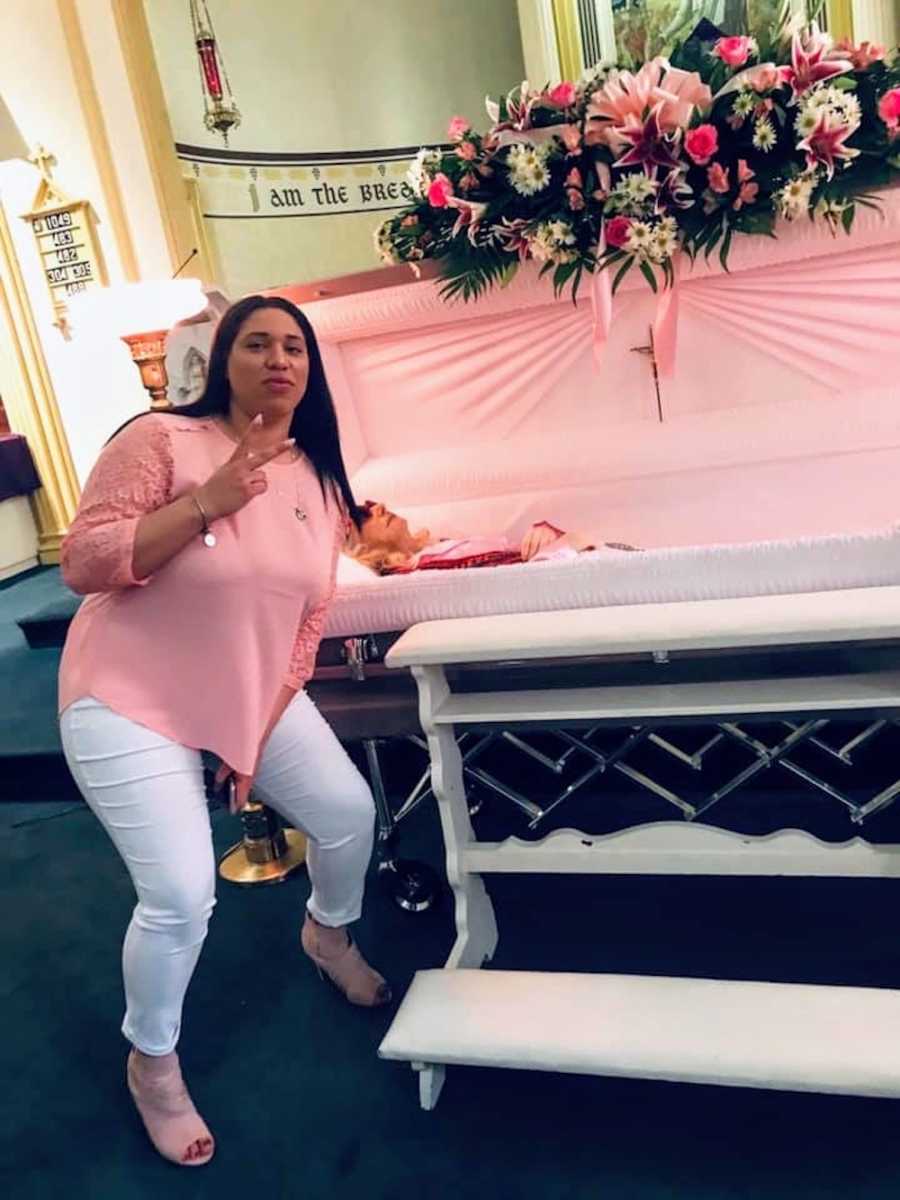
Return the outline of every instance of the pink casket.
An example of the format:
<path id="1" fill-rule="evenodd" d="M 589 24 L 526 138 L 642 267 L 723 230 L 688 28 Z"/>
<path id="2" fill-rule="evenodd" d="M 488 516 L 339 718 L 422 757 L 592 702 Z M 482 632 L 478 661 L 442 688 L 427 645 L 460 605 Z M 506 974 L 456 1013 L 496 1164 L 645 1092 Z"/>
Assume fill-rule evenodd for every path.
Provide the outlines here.
<path id="1" fill-rule="evenodd" d="M 346 559 L 327 632 L 332 639 L 400 631 L 423 619 L 900 583 L 900 331 L 900 190 L 880 194 L 881 213 L 859 209 L 852 237 L 806 222 L 781 226 L 777 240 L 748 237 L 735 242 L 726 274 L 715 259 L 680 272 L 676 357 L 672 377 L 656 379 L 648 344 L 657 301 L 639 276 L 631 274 L 616 297 L 610 340 L 595 357 L 590 298 L 554 301 L 550 285 L 528 272 L 474 304 L 444 303 L 433 279 L 319 301 L 306 308 L 319 337 L 340 420 L 345 454 L 357 498 L 381 500 L 438 535 L 519 533 L 540 518 L 646 548 L 641 556 L 606 549 L 568 561 L 378 578 Z"/>

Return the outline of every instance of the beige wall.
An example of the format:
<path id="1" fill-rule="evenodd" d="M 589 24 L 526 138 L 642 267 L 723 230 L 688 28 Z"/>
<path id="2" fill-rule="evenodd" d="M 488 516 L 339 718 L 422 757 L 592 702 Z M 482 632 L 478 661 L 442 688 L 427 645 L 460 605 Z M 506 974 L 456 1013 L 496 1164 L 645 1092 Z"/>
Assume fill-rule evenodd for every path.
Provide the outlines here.
<path id="1" fill-rule="evenodd" d="M 254 215 L 250 197 L 270 188 L 314 186 L 310 165 L 296 162 L 263 166 L 255 179 L 248 174 L 257 152 L 293 155 L 413 147 L 445 139 L 447 119 L 458 111 L 482 125 L 485 93 L 504 91 L 522 79 L 524 70 L 516 0 L 259 0 L 209 5 L 243 123 L 229 138 L 229 148 L 243 158 L 200 167 L 201 194 L 206 212 L 228 211 L 231 215 L 210 220 L 226 291 L 233 296 L 263 286 L 307 280 L 377 266 L 371 238 L 380 213 L 310 215 L 310 210 L 279 217 Z M 144 0 L 176 141 L 218 152 L 224 146 L 220 137 L 205 130 L 198 72 L 186 0 Z M 403 169 L 395 162 L 379 175 L 376 163 L 347 163 L 321 169 L 323 178 L 342 183 L 359 199 L 359 182 L 402 178 Z"/>
<path id="2" fill-rule="evenodd" d="M 855 40 L 860 41 L 869 40 L 882 43 L 892 47 L 900 43 L 900 0 L 852 0 L 851 6 Z"/>

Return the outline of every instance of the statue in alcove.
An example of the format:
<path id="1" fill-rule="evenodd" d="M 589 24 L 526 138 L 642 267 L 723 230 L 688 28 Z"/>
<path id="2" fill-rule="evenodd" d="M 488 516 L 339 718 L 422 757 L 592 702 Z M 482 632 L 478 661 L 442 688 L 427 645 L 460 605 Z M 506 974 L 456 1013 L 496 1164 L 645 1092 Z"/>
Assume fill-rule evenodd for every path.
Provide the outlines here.
<path id="1" fill-rule="evenodd" d="M 176 407 L 198 400 L 205 386 L 209 353 L 216 324 L 228 305 L 228 300 L 220 290 L 204 288 L 209 304 L 204 311 L 174 326 L 167 338 L 166 369 L 169 381 L 168 395 L 171 404 Z"/>
<path id="2" fill-rule="evenodd" d="M 184 356 L 173 401 L 176 406 L 192 403 L 200 398 L 205 386 L 208 364 L 207 356 L 195 346 L 189 346 Z"/>

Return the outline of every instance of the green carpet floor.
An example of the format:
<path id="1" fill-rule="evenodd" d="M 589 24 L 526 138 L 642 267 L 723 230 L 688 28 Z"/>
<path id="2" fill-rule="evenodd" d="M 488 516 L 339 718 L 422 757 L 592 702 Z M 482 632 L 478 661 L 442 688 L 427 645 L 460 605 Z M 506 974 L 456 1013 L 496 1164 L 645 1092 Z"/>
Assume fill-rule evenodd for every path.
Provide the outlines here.
<path id="1" fill-rule="evenodd" d="M 56 568 L 47 570 L 38 569 L 26 577 L 0 584 L 0 761 L 10 757 L 60 754 L 60 742 L 55 722 L 52 718 L 56 702 L 56 681 L 60 651 L 54 648 L 35 650 L 29 648 L 15 621 L 57 595 L 59 590 L 58 574 Z"/>
<path id="2" fill-rule="evenodd" d="M 246 891 L 222 884 L 209 938 L 188 998 L 182 1050 L 186 1076 L 220 1143 L 214 1163 L 199 1170 L 176 1169 L 157 1158 L 146 1140 L 124 1086 L 119 952 L 132 901 L 128 878 L 109 842 L 87 809 L 76 806 L 57 759 L 54 775 L 29 775 L 21 755 L 0 759 L 5 797 L 20 797 L 0 806 L 0 1081 L 0 1197 L 15 1200 L 148 1200 L 263 1196 L 289 1200 L 448 1200 L 452 1198 L 576 1200 L 819 1200 L 893 1197 L 900 1188 L 899 1107 L 895 1102 L 459 1068 L 452 1069 L 436 1112 L 420 1112 L 412 1070 L 377 1060 L 376 1049 L 392 1013 L 355 1010 L 320 980 L 296 947 L 298 921 L 308 886 L 304 872 L 283 886 Z M 605 970 L 900 987 L 896 884 L 877 881 L 503 878 L 491 882 L 501 934 L 496 967 Z M 372 881 L 358 940 L 402 994 L 416 969 L 440 964 L 452 943 L 450 905 L 416 918 L 396 910 Z M 441 866 L 441 840 L 432 806 L 422 806 L 403 827 L 403 852 Z M 36 661 L 34 692 L 15 717 L 33 745 L 50 743 L 46 660 Z M 0 590 L 0 656 L 19 650 L 8 627 L 13 602 Z M 217 810 L 212 822 L 218 852 L 237 837 L 236 820 Z M 23 693 L 6 682 L 0 726 L 11 716 L 6 703 Z"/>

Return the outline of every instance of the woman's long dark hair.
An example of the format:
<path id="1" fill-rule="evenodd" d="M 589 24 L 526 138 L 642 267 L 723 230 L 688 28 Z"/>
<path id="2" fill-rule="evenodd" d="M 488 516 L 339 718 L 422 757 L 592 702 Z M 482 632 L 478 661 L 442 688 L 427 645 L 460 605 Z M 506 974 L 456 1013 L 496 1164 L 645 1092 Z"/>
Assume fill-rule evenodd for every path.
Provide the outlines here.
<path id="1" fill-rule="evenodd" d="M 359 517 L 341 452 L 336 414 L 325 374 L 315 333 L 308 319 L 298 307 L 285 298 L 274 296 L 250 295 L 232 305 L 223 315 L 216 330 L 210 354 L 206 383 L 203 393 L 197 401 L 174 410 L 178 417 L 199 418 L 228 415 L 230 410 L 230 386 L 228 380 L 228 361 L 239 330 L 252 313 L 265 308 L 277 308 L 288 314 L 302 331 L 306 345 L 309 368 L 306 390 L 292 417 L 289 434 L 312 462 L 325 496 L 328 484 L 334 489 L 351 519 L 358 523 Z"/>

